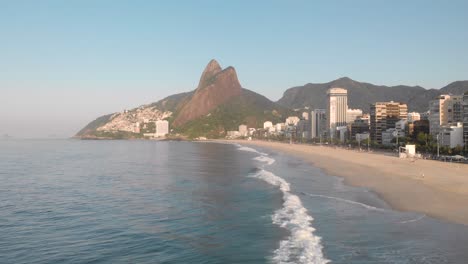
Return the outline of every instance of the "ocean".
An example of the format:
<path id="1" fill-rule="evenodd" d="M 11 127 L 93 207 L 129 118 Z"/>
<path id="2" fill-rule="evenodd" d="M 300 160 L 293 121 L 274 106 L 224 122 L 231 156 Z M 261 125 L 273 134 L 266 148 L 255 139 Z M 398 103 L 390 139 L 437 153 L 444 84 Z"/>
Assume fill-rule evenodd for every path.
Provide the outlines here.
<path id="1" fill-rule="evenodd" d="M 322 171 L 299 159 L 267 149 L 249 147 L 236 144 L 147 141 L 15 140 L 2 140 L 0 146 L 0 263 L 360 263 L 468 263 L 468 227 L 437 220 L 423 214 L 394 211 L 374 193 L 366 189 L 346 186 L 341 178 L 325 175 Z"/>

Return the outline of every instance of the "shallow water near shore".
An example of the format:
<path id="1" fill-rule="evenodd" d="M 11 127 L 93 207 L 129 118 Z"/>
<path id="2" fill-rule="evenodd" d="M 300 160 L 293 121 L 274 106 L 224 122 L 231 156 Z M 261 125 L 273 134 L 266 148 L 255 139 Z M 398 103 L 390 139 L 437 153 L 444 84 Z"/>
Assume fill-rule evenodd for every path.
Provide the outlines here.
<path id="1" fill-rule="evenodd" d="M 384 201 L 368 190 L 344 185 L 341 178 L 327 176 L 323 172 L 296 158 L 266 149 L 230 144 L 177 142 L 125 141 L 32 140 L 0 141 L 0 228 L 0 256 L 3 263 L 130 263 L 401 263 L 467 263 L 468 227 L 444 222 L 420 214 L 394 211 Z"/>

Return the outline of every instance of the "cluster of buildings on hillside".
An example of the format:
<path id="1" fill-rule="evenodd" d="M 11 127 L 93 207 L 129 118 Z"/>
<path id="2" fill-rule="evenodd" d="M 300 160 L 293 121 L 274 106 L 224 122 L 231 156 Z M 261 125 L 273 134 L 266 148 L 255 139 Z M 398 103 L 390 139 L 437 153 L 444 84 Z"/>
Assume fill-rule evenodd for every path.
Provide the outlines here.
<path id="1" fill-rule="evenodd" d="M 169 132 L 169 122 L 166 120 L 156 120 L 158 121 L 143 120 L 143 123 L 137 122 L 136 121 L 133 132 L 138 134 L 142 133 L 144 137 L 153 138 L 165 137 Z"/>
<path id="2" fill-rule="evenodd" d="M 421 133 L 431 135 L 440 145 L 451 148 L 468 146 L 468 92 L 463 95 L 441 95 L 429 102 L 428 111 L 423 113 L 409 112 L 407 104 L 393 101 L 385 102 L 377 102 L 370 104 L 370 113 L 365 113 L 360 109 L 348 109 L 348 90 L 341 88 L 332 88 L 327 91 L 327 104 L 326 109 L 316 109 L 302 113 L 300 117 L 294 116 L 288 117 L 284 123 L 274 124 L 268 120 L 264 123 L 263 128 L 249 129 L 244 125 L 239 126 L 239 131 L 231 131 L 228 136 L 232 137 L 257 135 L 262 136 L 274 136 L 283 135 L 300 139 L 326 141 L 330 140 L 344 142 L 348 140 L 354 140 L 358 141 L 367 140 L 383 145 L 391 146 L 400 138 L 408 136 L 415 136 Z"/>

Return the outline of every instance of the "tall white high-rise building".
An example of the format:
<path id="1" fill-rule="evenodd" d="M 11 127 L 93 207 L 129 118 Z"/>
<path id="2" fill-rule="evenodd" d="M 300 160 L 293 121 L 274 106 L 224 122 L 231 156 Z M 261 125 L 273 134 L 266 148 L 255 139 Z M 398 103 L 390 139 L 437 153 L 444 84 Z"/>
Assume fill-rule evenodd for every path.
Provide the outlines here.
<path id="1" fill-rule="evenodd" d="M 346 126 L 348 105 L 347 102 L 347 90 L 342 88 L 332 88 L 327 91 L 327 110 L 326 108 L 327 114 L 327 128 L 329 132 L 330 137 L 334 137 L 337 127 Z"/>
<path id="2" fill-rule="evenodd" d="M 447 125 L 447 102 L 451 96 L 447 95 L 442 95 L 429 102 L 429 122 L 430 128 L 429 130 L 432 135 L 437 135 L 441 130 L 441 126 Z"/>

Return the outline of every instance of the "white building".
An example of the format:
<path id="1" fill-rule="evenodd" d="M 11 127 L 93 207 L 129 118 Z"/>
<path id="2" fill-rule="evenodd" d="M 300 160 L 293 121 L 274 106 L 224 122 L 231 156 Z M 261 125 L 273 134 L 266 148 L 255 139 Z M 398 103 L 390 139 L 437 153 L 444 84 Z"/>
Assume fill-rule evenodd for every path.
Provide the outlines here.
<path id="1" fill-rule="evenodd" d="M 440 136 L 440 143 L 443 147 L 444 146 L 451 148 L 454 148 L 458 146 L 464 146 L 463 137 L 463 125 L 460 121 L 456 126 L 448 126 L 442 127 L 441 133 Z"/>
<path id="2" fill-rule="evenodd" d="M 266 131 L 267 130 L 271 127 L 273 127 L 273 123 L 271 121 L 267 121 L 265 122 L 264 123 L 263 127 Z"/>
<path id="3" fill-rule="evenodd" d="M 447 126 L 449 123 L 449 102 L 451 96 L 447 94 L 444 94 L 437 97 L 429 102 L 429 132 L 435 137 L 440 131 L 442 126 Z"/>
<path id="4" fill-rule="evenodd" d="M 163 137 L 169 134 L 169 122 L 166 120 L 159 120 L 155 122 L 156 131 L 155 133 L 155 137 Z"/>
<path id="5" fill-rule="evenodd" d="M 240 135 L 244 137 L 248 135 L 248 129 L 247 125 L 242 124 L 240 125 L 239 126 L 239 131 Z"/>
<path id="6" fill-rule="evenodd" d="M 326 108 L 327 116 L 327 128 L 330 134 L 330 137 L 334 137 L 335 132 L 337 127 L 346 126 L 348 105 L 347 104 L 347 90 L 342 88 L 332 88 L 327 91 L 328 100 L 327 98 L 327 110 Z"/>
<path id="7" fill-rule="evenodd" d="M 307 112 L 303 112 L 302 114 L 302 118 L 305 120 L 309 120 L 309 113 Z"/>
<path id="8" fill-rule="evenodd" d="M 364 112 L 360 109 L 347 109 L 346 123 L 347 122 L 349 124 L 353 122 L 360 117 L 362 117 L 363 113 Z"/>
<path id="9" fill-rule="evenodd" d="M 292 116 L 288 117 L 285 121 L 285 123 L 288 125 L 292 125 L 296 126 L 297 124 L 300 120 L 300 118 L 296 116 Z"/>
<path id="10" fill-rule="evenodd" d="M 409 114 L 408 112 L 408 116 L 407 118 L 408 122 L 412 123 L 413 122 L 421 120 L 421 118 L 420 113 L 414 112 L 410 112 Z"/>
<path id="11" fill-rule="evenodd" d="M 275 130 L 277 133 L 282 132 L 286 129 L 286 124 L 284 123 L 279 123 L 275 124 Z"/>
<path id="12" fill-rule="evenodd" d="M 231 138 L 232 139 L 240 137 L 241 135 L 239 131 L 227 131 L 227 138 Z"/>

